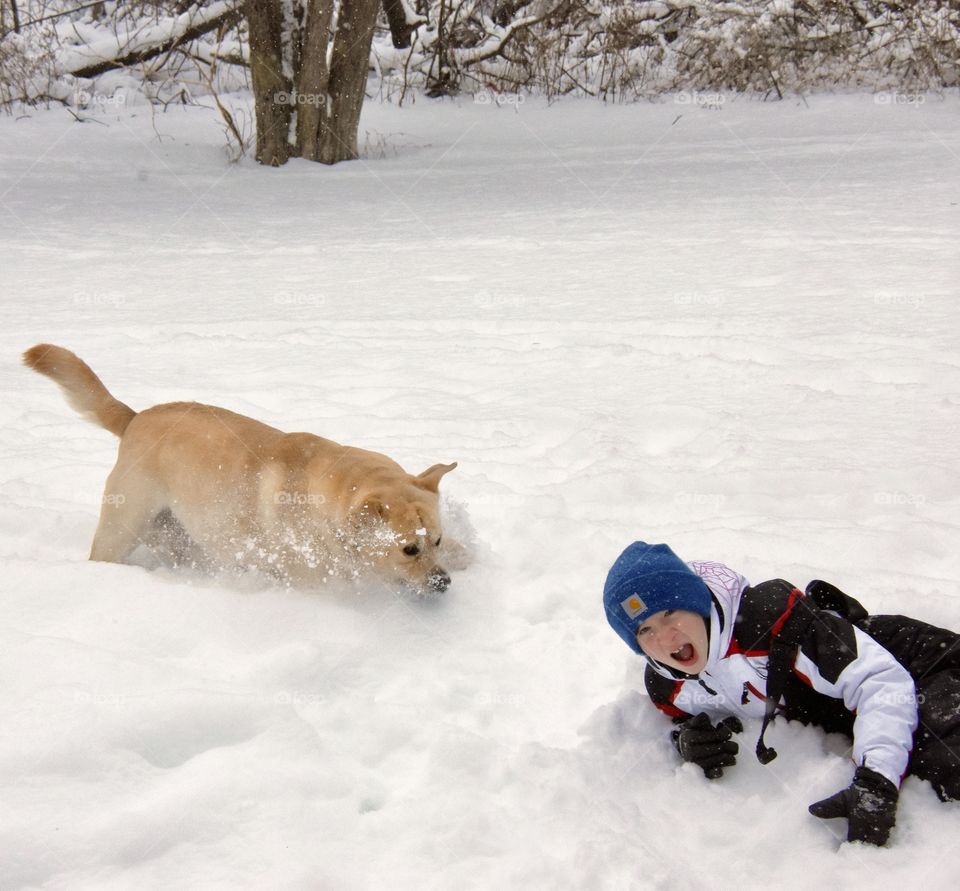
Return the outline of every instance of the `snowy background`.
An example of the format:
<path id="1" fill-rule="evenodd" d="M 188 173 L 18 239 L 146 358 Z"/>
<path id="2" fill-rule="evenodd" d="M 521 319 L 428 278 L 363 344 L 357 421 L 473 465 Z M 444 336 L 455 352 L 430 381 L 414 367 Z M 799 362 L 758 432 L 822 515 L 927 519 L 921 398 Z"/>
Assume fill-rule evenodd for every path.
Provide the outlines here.
<path id="1" fill-rule="evenodd" d="M 810 818 L 806 805 L 847 785 L 852 771 L 843 739 L 779 721 L 767 735 L 781 758 L 764 768 L 752 756 L 758 726 L 746 727 L 740 764 L 716 783 L 676 761 L 663 720 L 642 694 L 642 665 L 605 625 L 599 595 L 608 566 L 630 540 L 668 541 L 686 559 L 722 559 L 752 579 L 828 577 L 877 612 L 898 611 L 960 630 L 960 352 L 960 121 L 956 97 L 834 96 L 769 104 L 686 94 L 651 105 L 419 102 L 408 108 L 368 104 L 360 128 L 365 160 L 329 168 L 294 160 L 280 171 L 226 162 L 219 118 L 205 109 L 103 108 L 98 121 L 78 124 L 66 110 L 0 118 L 0 255 L 2 278 L 0 441 L 0 888 L 89 889 L 583 889 L 956 887 L 960 805 L 941 805 L 928 785 L 908 779 L 891 848 L 839 845 L 844 825 Z M 414 473 L 437 461 L 461 463 L 444 481 L 449 529 L 474 540 L 475 559 L 441 599 L 417 602 L 387 590 L 289 592 L 258 578 L 225 579 L 85 561 L 116 440 L 75 416 L 52 384 L 18 365 L 22 350 L 43 339 L 74 349 L 132 407 L 192 398 L 390 454 Z"/>

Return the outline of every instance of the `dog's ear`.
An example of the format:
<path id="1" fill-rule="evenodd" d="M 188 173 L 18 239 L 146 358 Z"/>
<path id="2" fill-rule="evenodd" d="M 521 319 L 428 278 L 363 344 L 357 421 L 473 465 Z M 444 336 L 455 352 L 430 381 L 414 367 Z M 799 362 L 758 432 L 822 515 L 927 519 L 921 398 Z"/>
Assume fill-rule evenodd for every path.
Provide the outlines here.
<path id="1" fill-rule="evenodd" d="M 377 495 L 371 495 L 364 498 L 351 512 L 353 520 L 357 525 L 365 525 L 373 521 L 380 520 L 387 521 L 390 513 L 390 505 Z"/>
<path id="2" fill-rule="evenodd" d="M 457 467 L 457 462 L 450 464 L 435 464 L 414 478 L 419 486 L 433 492 L 438 492 L 439 482 L 444 475 Z"/>

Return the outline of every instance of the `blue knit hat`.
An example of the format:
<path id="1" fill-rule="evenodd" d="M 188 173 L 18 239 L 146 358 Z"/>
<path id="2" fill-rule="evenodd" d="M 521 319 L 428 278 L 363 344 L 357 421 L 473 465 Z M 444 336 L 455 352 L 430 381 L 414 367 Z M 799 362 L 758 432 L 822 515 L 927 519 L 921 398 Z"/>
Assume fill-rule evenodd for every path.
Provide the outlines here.
<path id="1" fill-rule="evenodd" d="M 609 571 L 604 588 L 604 605 L 607 619 L 611 626 L 634 652 L 643 654 L 635 637 L 641 624 L 652 615 L 663 610 L 678 609 L 687 610 L 705 617 L 710 615 L 711 595 L 705 582 L 697 575 L 665 544 L 651 545 L 638 540 L 626 548 Z"/>

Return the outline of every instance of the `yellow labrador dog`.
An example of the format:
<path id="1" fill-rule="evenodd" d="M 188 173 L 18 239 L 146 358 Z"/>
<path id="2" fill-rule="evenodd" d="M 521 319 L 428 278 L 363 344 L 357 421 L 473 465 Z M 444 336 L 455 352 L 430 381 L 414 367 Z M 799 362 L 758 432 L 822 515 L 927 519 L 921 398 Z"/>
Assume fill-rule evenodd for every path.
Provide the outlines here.
<path id="1" fill-rule="evenodd" d="M 137 412 L 113 397 L 90 367 L 68 349 L 42 343 L 24 353 L 24 364 L 56 381 L 75 410 L 120 437 L 118 460 L 108 478 L 90 560 L 124 562 L 140 544 L 151 546 L 161 532 L 175 530 L 174 562 L 181 562 L 188 550 L 199 548 L 205 561 L 219 567 L 255 568 L 275 575 L 292 584 L 315 584 L 333 576 L 353 578 L 370 571 L 390 582 L 401 581 L 423 593 L 445 591 L 451 578 L 437 560 L 442 535 L 438 510 L 438 484 L 457 464 L 436 464 L 414 477 L 383 454 L 343 445 L 309 433 L 287 433 L 225 409 L 191 402 L 167 403 Z"/>

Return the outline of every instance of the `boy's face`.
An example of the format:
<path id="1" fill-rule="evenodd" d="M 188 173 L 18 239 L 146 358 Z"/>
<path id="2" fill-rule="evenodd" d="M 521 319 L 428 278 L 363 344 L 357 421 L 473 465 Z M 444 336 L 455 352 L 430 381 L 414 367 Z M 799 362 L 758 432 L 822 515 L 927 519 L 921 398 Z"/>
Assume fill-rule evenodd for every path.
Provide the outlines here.
<path id="1" fill-rule="evenodd" d="M 708 643 L 706 627 L 703 617 L 693 612 L 685 610 L 667 610 L 653 614 L 642 623 L 637 633 L 637 641 L 643 652 L 658 662 L 691 675 L 699 674 L 706 665 L 708 657 Z"/>

